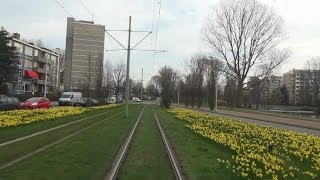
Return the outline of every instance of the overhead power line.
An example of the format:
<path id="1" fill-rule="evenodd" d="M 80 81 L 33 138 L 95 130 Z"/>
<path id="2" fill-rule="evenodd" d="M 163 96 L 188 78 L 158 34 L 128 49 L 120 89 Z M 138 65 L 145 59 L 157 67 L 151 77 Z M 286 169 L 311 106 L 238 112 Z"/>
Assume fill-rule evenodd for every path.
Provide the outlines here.
<path id="1" fill-rule="evenodd" d="M 81 4 L 85 9 L 91 17 L 93 22 L 94 19 L 93 18 L 93 13 L 86 7 L 88 6 L 85 6 L 81 0 L 79 0 Z"/>
<path id="2" fill-rule="evenodd" d="M 104 51 L 105 51 L 110 54 L 113 58 L 115 58 L 110 52 L 105 49 L 104 46 L 104 44 L 103 44 L 99 41 L 97 40 L 95 36 L 94 36 L 85 28 L 80 24 L 82 23 L 79 23 L 79 26 L 89 34 L 99 45 L 99 46 L 103 47 L 104 49 Z M 70 16 L 70 17 L 75 19 L 73 15 L 72 17 L 72 14 L 60 3 L 56 0 L 53 0 Z"/>

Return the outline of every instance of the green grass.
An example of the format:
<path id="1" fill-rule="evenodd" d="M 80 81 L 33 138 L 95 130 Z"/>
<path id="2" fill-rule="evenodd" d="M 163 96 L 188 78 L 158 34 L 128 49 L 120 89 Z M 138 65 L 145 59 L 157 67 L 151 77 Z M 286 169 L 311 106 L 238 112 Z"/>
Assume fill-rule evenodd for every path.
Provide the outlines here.
<path id="1" fill-rule="evenodd" d="M 186 122 L 179 120 L 175 118 L 164 109 L 160 108 L 156 108 L 156 112 L 163 127 L 170 141 L 173 146 L 183 170 L 185 175 L 187 179 L 200 179 L 198 180 L 207 179 L 240 179 L 229 169 L 227 169 L 218 162 L 217 158 L 231 160 L 232 152 L 225 148 L 225 147 L 197 134 L 190 129 L 185 126 Z"/>
<path id="2" fill-rule="evenodd" d="M 0 171 L 0 179 L 10 180 L 11 179 L 25 180 L 32 179 L 66 179 L 70 180 L 75 179 L 82 179 L 86 180 L 91 179 L 102 179 L 109 170 L 118 150 L 121 146 L 128 133 L 139 114 L 142 106 L 138 105 L 130 107 L 130 113 L 129 118 L 124 118 L 124 115 L 119 115 L 103 122 L 97 126 L 91 128 L 65 141 L 39 153 L 38 154 Z"/>
<path id="3" fill-rule="evenodd" d="M 116 113 L 120 112 L 122 109 L 119 108 L 114 111 L 109 109 L 103 111 L 105 111 L 109 112 L 103 115 L 92 118 L 58 129 L 36 136 L 17 142 L 10 144 L 0 148 L 0 164 L 2 164 L 11 160 L 15 159 L 17 157 L 22 156 L 31 152 L 50 143 L 54 142 L 64 137 L 77 131 L 82 128 L 89 126 Z"/>
<path id="4" fill-rule="evenodd" d="M 8 141 L 37 132 L 50 128 L 65 124 L 74 121 L 94 115 L 101 113 L 106 111 L 106 109 L 102 109 L 100 110 L 96 110 L 84 113 L 84 114 L 77 115 L 73 116 L 69 116 L 52 120 L 41 121 L 35 122 L 29 124 L 17 125 L 19 126 L 4 127 L 0 128 L 0 143 L 2 143 Z M 112 109 L 120 109 L 120 107 L 116 107 L 112 108 L 109 108 L 108 111 Z"/>
<path id="5" fill-rule="evenodd" d="M 147 106 L 142 117 L 139 125 L 136 131 L 136 133 L 123 164 L 120 170 L 119 175 L 119 179 L 158 179 L 168 180 L 171 179 L 175 179 L 175 177 L 168 158 L 166 152 L 164 145 L 163 145 L 159 130 L 155 120 L 151 106 Z"/>

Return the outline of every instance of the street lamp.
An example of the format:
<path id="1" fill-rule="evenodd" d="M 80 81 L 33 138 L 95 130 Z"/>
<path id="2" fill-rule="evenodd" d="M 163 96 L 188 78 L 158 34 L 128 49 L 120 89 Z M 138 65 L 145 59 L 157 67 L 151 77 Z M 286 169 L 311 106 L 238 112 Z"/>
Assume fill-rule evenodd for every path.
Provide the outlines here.
<path id="1" fill-rule="evenodd" d="M 249 90 L 249 106 L 250 108 L 252 103 L 251 100 L 251 91 L 255 88 L 250 87 Z"/>

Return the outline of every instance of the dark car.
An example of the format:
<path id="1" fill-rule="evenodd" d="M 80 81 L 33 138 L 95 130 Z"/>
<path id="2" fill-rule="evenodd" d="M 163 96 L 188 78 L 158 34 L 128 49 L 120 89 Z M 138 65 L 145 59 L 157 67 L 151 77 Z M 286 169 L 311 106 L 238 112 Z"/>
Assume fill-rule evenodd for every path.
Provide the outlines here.
<path id="1" fill-rule="evenodd" d="M 5 95 L 0 95 L 0 110 L 11 110 L 20 109 L 20 102 L 18 98 L 3 96 Z"/>
<path id="2" fill-rule="evenodd" d="M 99 104 L 99 100 L 94 98 L 90 98 L 90 100 L 93 106 L 98 106 Z"/>
<path id="3" fill-rule="evenodd" d="M 99 105 L 99 101 L 98 100 L 93 98 L 89 98 L 89 101 L 87 97 L 83 97 L 79 100 L 74 102 L 74 106 L 78 106 L 87 107 L 95 106 Z"/>
<path id="4" fill-rule="evenodd" d="M 44 108 L 48 109 L 51 108 L 51 103 L 49 99 L 48 98 L 40 97 L 33 97 L 29 99 L 22 103 L 21 104 L 21 108 L 24 109 L 37 109 Z"/>

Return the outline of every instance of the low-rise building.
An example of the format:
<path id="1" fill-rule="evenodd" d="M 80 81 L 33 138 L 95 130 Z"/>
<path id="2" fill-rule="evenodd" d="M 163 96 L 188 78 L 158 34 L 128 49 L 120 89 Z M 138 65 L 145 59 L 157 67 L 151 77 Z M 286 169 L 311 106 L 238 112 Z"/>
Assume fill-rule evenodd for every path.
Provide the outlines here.
<path id="1" fill-rule="evenodd" d="M 60 69 L 59 65 L 60 53 L 46 48 L 40 47 L 35 46 L 34 44 L 25 42 L 20 39 L 20 34 L 14 32 L 13 36 L 12 41 L 9 42 L 9 46 L 14 46 L 17 57 L 20 63 L 19 68 L 19 73 L 16 77 L 16 80 L 12 82 L 9 86 L 11 93 L 16 94 L 26 94 L 24 93 L 36 94 L 34 93 L 42 94 L 46 93 L 47 94 L 58 91 L 59 89 L 59 69 Z"/>

